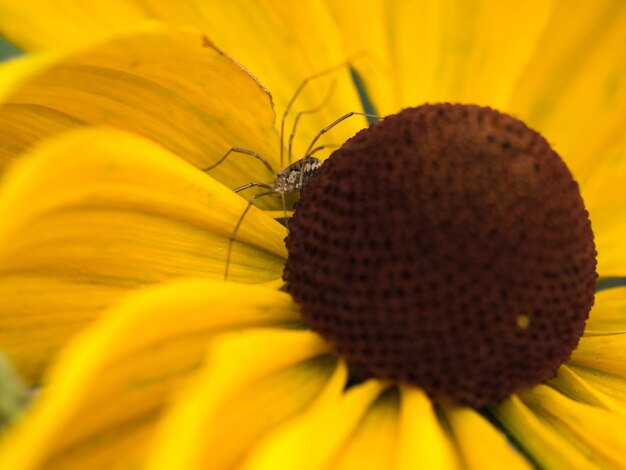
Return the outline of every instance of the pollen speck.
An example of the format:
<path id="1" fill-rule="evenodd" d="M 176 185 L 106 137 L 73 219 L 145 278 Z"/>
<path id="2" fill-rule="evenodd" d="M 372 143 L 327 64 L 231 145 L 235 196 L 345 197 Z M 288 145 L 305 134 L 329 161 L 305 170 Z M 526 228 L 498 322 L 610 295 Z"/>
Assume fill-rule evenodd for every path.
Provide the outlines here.
<path id="1" fill-rule="evenodd" d="M 530 320 L 529 316 L 522 314 L 521 314 L 517 316 L 516 321 L 517 327 L 521 330 L 527 330 L 530 324 Z"/>

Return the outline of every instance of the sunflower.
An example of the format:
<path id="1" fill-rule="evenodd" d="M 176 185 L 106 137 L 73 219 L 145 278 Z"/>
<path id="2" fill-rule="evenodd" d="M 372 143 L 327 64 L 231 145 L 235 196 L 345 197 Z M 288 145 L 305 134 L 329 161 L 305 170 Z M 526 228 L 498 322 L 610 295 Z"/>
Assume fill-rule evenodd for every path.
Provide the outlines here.
<path id="1" fill-rule="evenodd" d="M 41 395 L 6 434 L 0 448 L 0 468 L 98 468 L 106 466 L 160 468 L 621 468 L 626 447 L 626 326 L 622 281 L 626 254 L 620 242 L 626 221 L 621 215 L 626 165 L 624 160 L 626 6 L 621 2 L 531 2 L 522 7 L 501 2 L 301 2 L 293 6 L 268 2 L 120 2 L 0 2 L 2 34 L 33 54 L 2 65 L 0 88 L 0 346 L 30 385 L 44 384 Z M 364 110 L 388 117 L 341 145 L 367 123 L 356 115 L 323 134 L 320 159 L 341 144 L 302 193 L 287 236 L 279 198 L 263 198 L 247 214 L 232 246 L 228 282 L 223 281 L 228 242 L 251 194 L 239 198 L 231 188 L 274 177 L 262 163 L 247 155 L 232 155 L 208 174 L 204 172 L 235 146 L 259 153 L 277 170 L 291 153 L 280 143 L 294 133 L 293 159 L 300 157 L 320 130 L 348 112 Z M 470 234 L 462 239 L 424 238 L 420 254 L 403 242 L 417 225 L 421 232 Z M 334 66 L 334 70 L 306 84 L 281 139 L 280 120 L 302 81 Z M 477 164 L 471 150 L 508 160 L 504 167 Z M 408 311 L 390 331 L 377 313 Z M 416 337 L 407 319 L 418 316 L 424 329 L 440 336 Z M 429 149 L 418 159 L 407 159 L 407 142 Z M 408 366 L 396 352 L 424 345 Z M 475 212 L 454 206 L 452 195 L 462 195 Z M 600 279 L 591 312 L 596 263 Z M 511 358 L 517 368 L 502 369 L 502 358 Z M 427 342 L 431 337 L 453 339 L 446 344 Z M 410 308 L 416 295 L 422 308 Z"/>

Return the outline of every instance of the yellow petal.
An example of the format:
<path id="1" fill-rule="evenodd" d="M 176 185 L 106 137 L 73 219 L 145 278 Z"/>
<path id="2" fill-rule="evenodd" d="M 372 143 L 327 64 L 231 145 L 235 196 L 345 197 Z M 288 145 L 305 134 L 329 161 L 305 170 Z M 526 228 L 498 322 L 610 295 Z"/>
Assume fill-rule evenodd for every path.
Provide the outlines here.
<path id="1" fill-rule="evenodd" d="M 586 324 L 584 334 L 585 336 L 626 334 L 626 287 L 615 287 L 617 288 L 608 289 L 597 292 L 595 297 L 595 301 Z"/>
<path id="2" fill-rule="evenodd" d="M 479 470 L 498 469 L 531 469 L 531 465 L 514 449 L 501 432 L 496 429 L 475 411 L 470 408 L 445 404 L 444 408 L 445 414 L 463 461 L 465 468 Z"/>
<path id="3" fill-rule="evenodd" d="M 573 369 L 566 365 L 562 365 L 559 370 L 557 376 L 553 379 L 549 381 L 549 385 L 565 395 L 579 402 L 621 413 L 626 413 L 626 389 L 622 380 L 621 386 L 614 387 L 614 393 L 618 393 L 622 397 L 612 397 L 597 387 L 597 381 L 592 378 L 585 379 Z"/>
<path id="4" fill-rule="evenodd" d="M 519 4 L 497 0 L 482 0 L 475 9 L 470 5 L 472 21 L 463 20 L 463 11 L 458 8 L 459 1 L 448 2 L 448 12 L 452 11 L 455 19 L 472 35 L 464 44 L 460 35 L 452 33 L 452 46 L 443 41 L 441 53 L 450 64 L 447 68 L 454 70 L 445 74 L 444 83 L 450 83 L 450 92 L 455 93 L 455 86 L 459 87 L 459 99 L 463 102 L 485 105 L 508 111 L 507 105 L 521 74 L 535 54 L 541 53 L 543 45 L 543 36 L 546 27 L 553 14 L 555 0 L 532 0 Z M 444 31 L 452 29 L 444 12 L 442 19 Z M 447 51 L 453 55 L 453 60 L 446 59 Z"/>
<path id="5" fill-rule="evenodd" d="M 225 335 L 215 340 L 209 352 L 207 369 L 180 398 L 165 420 L 155 441 L 149 467 L 156 469 L 189 468 L 231 468 L 240 463 L 252 445 L 272 429 L 291 416 L 300 414 L 322 391 L 331 377 L 337 361 L 327 354 L 328 348 L 318 336 L 308 331 L 253 330 Z"/>
<path id="6" fill-rule="evenodd" d="M 236 63 L 214 47 L 200 32 L 192 30 L 170 30 L 157 26 L 37 62 L 42 67 L 24 66 L 32 74 L 16 73 L 8 76 L 19 82 L 11 87 L 12 93 L 5 94 L 0 111 L 0 161 L 7 161 L 44 137 L 61 130 L 83 125 L 104 125 L 133 132 L 153 140 L 180 157 L 203 169 L 216 162 L 232 147 L 246 148 L 262 155 L 276 167 L 279 149 L 270 96 L 258 83 Z M 262 163 L 249 156 L 234 154 L 210 174 L 231 187 L 258 180 L 269 181 L 274 176 Z"/>
<path id="7" fill-rule="evenodd" d="M 350 442 L 352 435 L 370 406 L 385 387 L 377 381 L 370 381 L 344 391 L 345 381 L 333 380 L 322 394 L 307 410 L 270 434 L 253 450 L 241 468 L 247 470 L 259 469 L 294 468 L 305 470 L 329 468 L 341 452 Z"/>
<path id="8" fill-rule="evenodd" d="M 0 193 L 0 212 L 3 222 L 0 228 L 0 345 L 29 379 L 36 379 L 58 346 L 127 290 L 184 276 L 201 276 L 223 279 L 229 238 L 247 203 L 219 183 L 150 141 L 118 131 L 104 130 L 82 130 L 59 137 L 35 149 L 8 173 Z M 229 279 L 256 282 L 280 278 L 285 254 L 283 240 L 286 229 L 257 209 L 251 209 L 234 242 Z"/>
<path id="9" fill-rule="evenodd" d="M 541 468 L 586 469 L 598 469 L 603 468 L 592 461 L 593 456 L 564 437 L 560 431 L 556 429 L 540 415 L 533 412 L 522 401 L 518 396 L 514 395 L 506 400 L 500 405 L 490 408 L 494 415 L 505 428 L 530 455 Z M 590 432 L 594 431 L 590 428 Z"/>
<path id="10" fill-rule="evenodd" d="M 521 5 L 495 0 L 485 0 L 471 3 L 452 0 L 434 2 L 424 1 L 367 1 L 342 0 L 327 2 L 332 10 L 342 32 L 342 38 L 349 52 L 362 52 L 365 58 L 354 63 L 367 85 L 372 98 L 383 114 L 399 111 L 402 107 L 419 105 L 425 102 L 450 101 L 465 102 L 504 108 L 519 77 L 536 49 L 550 14 L 552 1 L 532 0 Z"/>
<path id="11" fill-rule="evenodd" d="M 398 112 L 401 107 L 401 101 L 396 84 L 401 74 L 394 62 L 394 51 L 391 47 L 399 25 L 382 20 L 390 13 L 402 5 L 395 5 L 391 6 L 388 0 L 362 0 L 358 2 L 354 0 L 326 0 L 326 3 L 334 18 L 347 54 L 358 58 L 353 63 L 353 67 L 357 70 L 378 113 L 383 116 Z"/>
<path id="12" fill-rule="evenodd" d="M 288 295 L 262 287 L 198 280 L 186 280 L 129 297 L 69 344 L 51 370 L 41 395 L 23 421 L 16 426 L 0 450 L 0 468 L 22 469 L 41 468 L 75 468 L 136 467 L 143 459 L 146 444 L 163 409 L 172 399 L 172 395 L 186 380 L 189 375 L 203 366 L 207 344 L 215 333 L 232 329 L 240 332 L 247 327 L 294 325 L 299 321 L 295 306 Z"/>
<path id="13" fill-rule="evenodd" d="M 396 447 L 399 431 L 400 403 L 398 389 L 390 388 L 379 396 L 370 406 L 341 450 L 329 465 L 330 468 L 341 470 L 351 470 L 357 468 L 361 470 L 376 470 L 392 467 L 397 458 Z"/>
<path id="14" fill-rule="evenodd" d="M 419 468 L 438 469 L 450 469 L 459 467 L 458 461 L 451 438 L 447 435 L 435 412 L 433 404 L 423 391 L 412 387 L 403 387 L 401 405 L 401 424 L 397 468 L 401 470 L 407 470 Z"/>
<path id="15" fill-rule="evenodd" d="M 583 368 L 568 364 L 569 369 L 588 384 L 598 391 L 621 403 L 626 403 L 626 378 L 609 374 L 595 370 Z"/>
<path id="16" fill-rule="evenodd" d="M 598 152 L 587 156 L 588 160 L 594 161 L 594 168 L 586 174 L 581 186 L 581 192 L 590 215 L 598 256 L 598 271 L 601 276 L 622 276 L 626 271 L 626 247 L 623 241 L 626 236 L 626 217 L 621 216 L 624 210 L 624 202 L 626 198 L 626 188 L 623 183 L 626 179 L 626 139 L 623 121 L 618 126 L 623 138 L 614 139 L 614 144 L 605 151 L 598 147 Z"/>
<path id="17" fill-rule="evenodd" d="M 577 402 L 544 385 L 540 385 L 528 392 L 523 394 L 523 400 L 534 412 L 542 416 L 555 432 L 560 433 L 584 452 L 592 462 L 604 468 L 619 468 L 623 466 L 626 449 L 626 415 L 601 408 Z"/>
<path id="18" fill-rule="evenodd" d="M 577 347 L 572 354 L 570 361 L 571 364 L 587 368 L 604 372 L 624 378 L 626 378 L 626 334 L 617 334 L 613 335 L 589 336 L 582 336 Z"/>
<path id="19" fill-rule="evenodd" d="M 22 3 L 0 1 L 0 28 L 3 34 L 23 48 L 30 50 L 57 48 L 66 48 L 85 41 L 101 38 L 126 30 L 129 24 L 145 21 L 148 17 L 145 10 L 125 0 L 112 0 L 105 3 L 94 0 L 87 0 L 78 7 L 78 2 L 62 0 L 57 2 L 33 1 Z"/>
<path id="20" fill-rule="evenodd" d="M 58 3 L 35 2 L 22 5 L 0 0 L 0 28 L 3 23 L 8 35 L 20 43 L 36 49 L 70 45 L 88 39 L 105 37 L 123 31 L 133 24 L 140 24 L 147 20 L 157 20 L 170 25 L 190 25 L 204 32 L 217 46 L 246 67 L 271 91 L 280 117 L 303 79 L 346 62 L 339 34 L 323 2 L 299 2 L 294 4 L 274 1 L 250 2 L 224 2 L 128 1 L 118 0 L 105 8 L 97 2 L 65 1 Z M 294 107 L 295 112 L 323 107 L 312 116 L 304 116 L 300 123 L 295 148 L 295 158 L 300 158 L 314 135 L 324 127 L 346 113 L 361 110 L 360 102 L 346 66 L 322 79 L 316 80 L 309 85 Z M 336 127 L 322 143 L 341 144 L 366 124 L 362 117 L 356 117 Z M 177 64 L 170 70 L 183 80 L 199 79 L 198 74 L 184 72 Z M 153 53 L 155 60 L 162 61 L 162 53 L 156 45 Z M 197 81 L 207 88 L 212 86 L 213 80 Z M 289 120 L 285 137 L 287 141 L 292 128 Z M 329 99 L 325 99 L 334 81 L 336 85 Z M 243 143 L 231 145 L 242 147 Z M 259 54 L 259 49 L 268 51 Z"/>
<path id="21" fill-rule="evenodd" d="M 532 127 L 542 132 L 569 165 L 578 181 L 582 182 L 603 159 L 610 157 L 609 152 L 615 141 L 623 137 L 626 112 L 626 50 L 623 46 L 626 42 L 626 3 L 613 0 L 601 0 L 590 2 L 577 2 L 574 6 L 570 0 L 559 0 L 544 31 L 539 48 L 521 76 L 508 110 L 522 119 Z"/>
<path id="22" fill-rule="evenodd" d="M 9 96 L 22 86 L 24 81 L 28 81 L 32 75 L 56 61 L 58 54 L 46 54 L 22 56 L 5 61 L 1 64 L 2 76 L 3 79 L 0 83 L 0 102 L 4 102 L 8 96 Z"/>

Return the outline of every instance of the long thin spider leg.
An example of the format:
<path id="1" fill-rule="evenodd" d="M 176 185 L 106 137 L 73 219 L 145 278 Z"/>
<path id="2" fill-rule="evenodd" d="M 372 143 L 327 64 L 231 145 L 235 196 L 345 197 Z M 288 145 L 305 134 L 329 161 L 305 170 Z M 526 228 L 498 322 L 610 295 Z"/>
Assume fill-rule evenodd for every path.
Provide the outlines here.
<path id="1" fill-rule="evenodd" d="M 259 154 L 255 152 L 246 149 L 234 147 L 228 150 L 224 156 L 219 159 L 216 163 L 202 170 L 204 172 L 208 172 L 220 165 L 227 157 L 233 153 L 239 153 L 255 157 L 263 163 L 274 176 L 276 173 L 275 171 L 266 159 Z"/>
<path id="2" fill-rule="evenodd" d="M 238 220 L 236 225 L 229 239 L 229 242 L 227 250 L 226 266 L 225 269 L 224 280 L 227 280 L 229 271 L 230 259 L 231 259 L 232 247 L 239 229 L 246 215 L 256 200 L 260 198 L 268 195 L 278 193 L 274 190 L 273 190 L 257 194 L 251 197 L 245 209 Z"/>
<path id="3" fill-rule="evenodd" d="M 320 138 L 327 132 L 343 121 L 351 117 L 356 115 L 381 119 L 380 116 L 364 113 L 358 112 L 350 112 L 337 119 L 332 123 L 321 130 L 311 142 L 304 156 L 309 156 L 311 150 Z"/>
<path id="4" fill-rule="evenodd" d="M 314 74 L 303 80 L 288 103 L 283 113 L 281 121 L 280 138 L 280 165 L 283 169 L 284 153 L 284 128 L 286 119 L 295 101 L 307 84 L 311 81 L 341 69 L 341 68 L 350 66 L 350 60 L 337 65 Z"/>
<path id="5" fill-rule="evenodd" d="M 334 144 L 324 144 L 326 145 L 321 145 L 311 150 L 307 155 L 308 157 L 312 156 L 316 153 L 326 148 L 336 148 L 340 147 L 340 145 Z"/>
<path id="6" fill-rule="evenodd" d="M 298 112 L 294 119 L 291 133 L 289 137 L 288 148 L 288 165 L 292 164 L 292 154 L 293 142 L 295 137 L 298 124 L 302 115 L 307 114 L 313 114 L 319 111 L 325 107 L 329 102 L 336 87 L 337 81 L 334 79 L 324 99 L 317 107 L 302 111 Z"/>
<path id="7" fill-rule="evenodd" d="M 299 177 L 299 188 L 303 188 L 304 182 L 305 167 L 309 161 L 309 157 L 305 157 L 303 162 L 302 165 Z"/>
<path id="8" fill-rule="evenodd" d="M 275 189 L 270 185 L 265 183 L 255 182 L 251 182 L 234 189 L 233 192 L 237 193 L 250 188 L 255 187 L 261 187 L 267 189 Z"/>

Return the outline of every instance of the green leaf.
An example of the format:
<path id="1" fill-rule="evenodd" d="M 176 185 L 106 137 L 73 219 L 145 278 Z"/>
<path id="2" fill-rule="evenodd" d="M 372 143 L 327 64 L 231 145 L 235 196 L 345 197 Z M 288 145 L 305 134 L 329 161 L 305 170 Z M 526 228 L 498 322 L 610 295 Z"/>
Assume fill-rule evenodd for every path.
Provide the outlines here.
<path id="1" fill-rule="evenodd" d="M 5 39 L 0 36 L 0 62 L 17 56 L 23 53 L 17 48 Z"/>
<path id="2" fill-rule="evenodd" d="M 0 353 L 0 431 L 15 418 L 19 416 L 28 403 L 31 394 L 28 388 L 25 384 L 16 374 L 8 358 L 2 353 Z"/>

